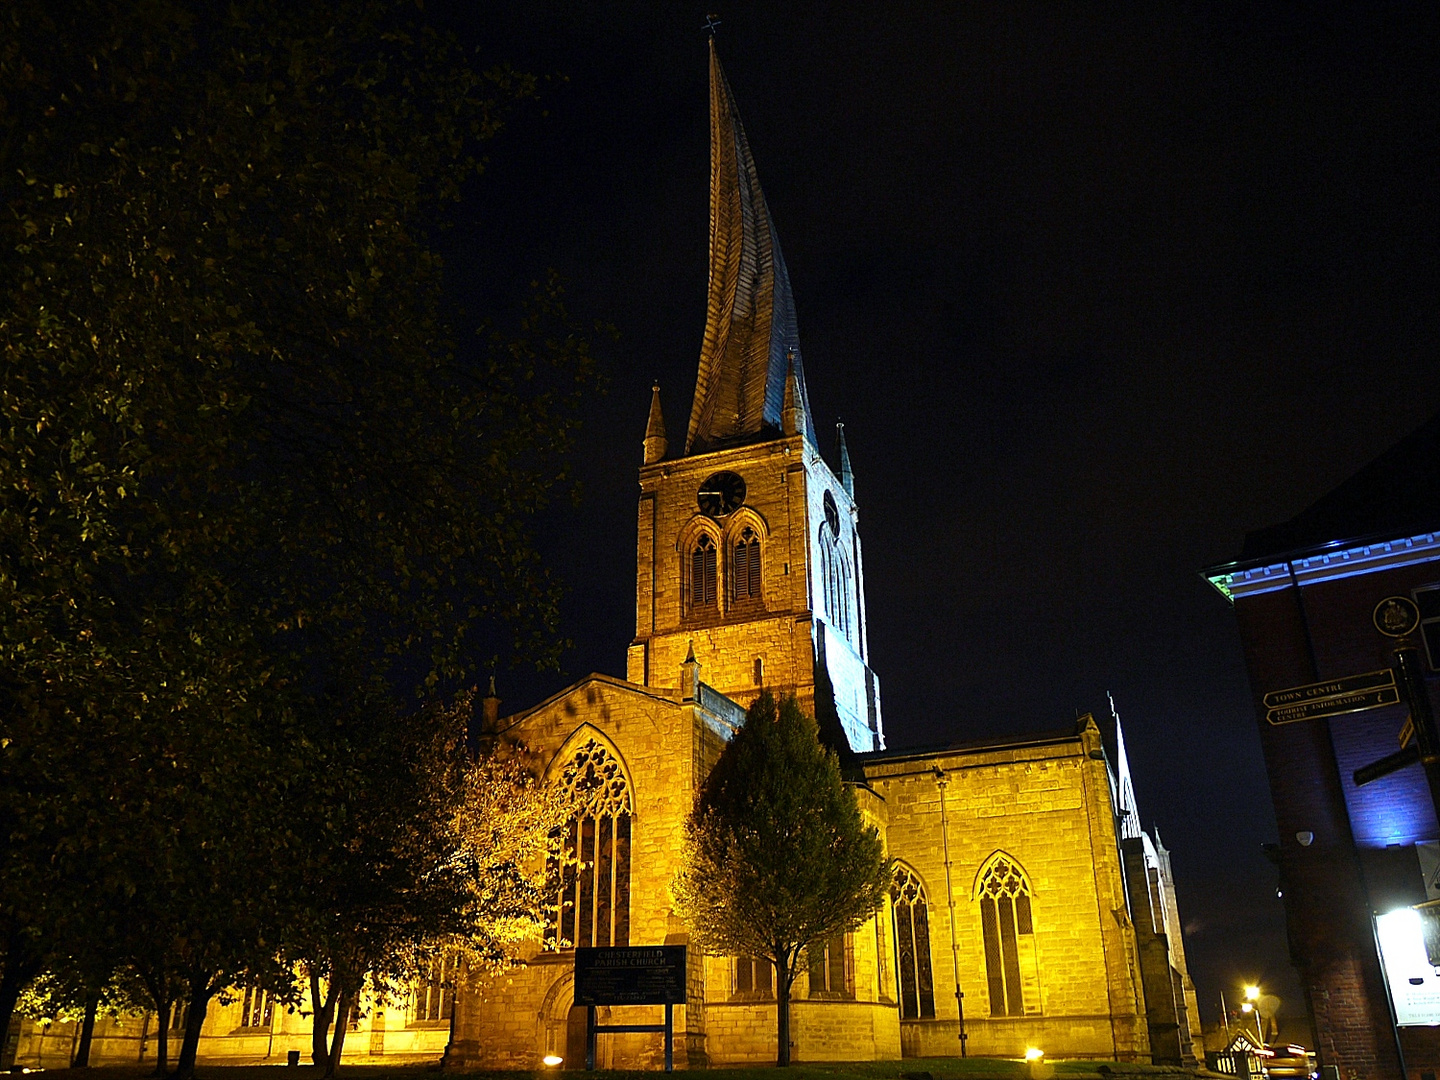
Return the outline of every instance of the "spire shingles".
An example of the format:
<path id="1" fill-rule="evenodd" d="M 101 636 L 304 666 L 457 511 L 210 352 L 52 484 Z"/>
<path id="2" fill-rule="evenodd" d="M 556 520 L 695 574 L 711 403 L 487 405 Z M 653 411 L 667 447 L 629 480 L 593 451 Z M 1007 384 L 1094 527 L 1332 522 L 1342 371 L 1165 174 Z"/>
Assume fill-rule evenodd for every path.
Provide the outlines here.
<path id="1" fill-rule="evenodd" d="M 714 449 L 781 428 L 787 373 L 793 361 L 798 406 L 806 436 L 814 440 L 800 355 L 793 298 L 784 261 L 730 88 L 710 39 L 711 170 L 709 290 L 706 327 L 686 445 L 686 454 Z"/>

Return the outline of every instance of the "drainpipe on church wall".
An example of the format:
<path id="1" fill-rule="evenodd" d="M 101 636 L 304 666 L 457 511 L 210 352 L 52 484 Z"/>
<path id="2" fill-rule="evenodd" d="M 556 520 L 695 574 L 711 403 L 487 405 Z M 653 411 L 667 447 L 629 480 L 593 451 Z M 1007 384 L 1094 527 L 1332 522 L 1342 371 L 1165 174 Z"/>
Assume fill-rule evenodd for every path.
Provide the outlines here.
<path id="1" fill-rule="evenodd" d="M 962 1059 L 967 1056 L 967 1034 L 965 1028 L 963 996 L 958 964 L 958 950 L 956 932 L 956 908 L 951 873 L 951 862 L 948 844 L 948 824 L 946 802 L 947 775 L 936 765 L 933 771 L 936 779 L 941 813 L 943 851 L 948 909 L 948 918 L 959 1032 L 958 1034 Z"/>

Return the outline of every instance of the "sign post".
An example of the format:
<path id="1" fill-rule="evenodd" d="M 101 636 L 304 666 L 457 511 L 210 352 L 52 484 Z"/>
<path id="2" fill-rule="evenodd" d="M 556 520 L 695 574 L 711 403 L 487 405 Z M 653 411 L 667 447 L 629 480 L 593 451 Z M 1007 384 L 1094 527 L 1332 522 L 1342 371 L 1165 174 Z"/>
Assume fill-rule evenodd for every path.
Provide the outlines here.
<path id="1" fill-rule="evenodd" d="M 575 1005 L 587 1007 L 586 1070 L 594 1070 L 598 1034 L 625 1033 L 664 1033 L 665 1071 L 673 1071 L 673 1007 L 686 1001 L 686 946 L 651 946 L 643 947 L 576 948 L 574 969 Z M 600 1005 L 645 1005 L 662 1004 L 665 1008 L 663 1024 L 635 1025 L 598 1025 L 596 1008 Z"/>

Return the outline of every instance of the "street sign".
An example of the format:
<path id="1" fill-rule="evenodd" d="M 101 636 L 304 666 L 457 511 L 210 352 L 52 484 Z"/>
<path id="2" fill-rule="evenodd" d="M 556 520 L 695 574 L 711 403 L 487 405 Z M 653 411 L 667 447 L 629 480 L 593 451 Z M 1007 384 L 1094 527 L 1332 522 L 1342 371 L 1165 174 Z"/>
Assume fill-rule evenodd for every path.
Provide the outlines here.
<path id="1" fill-rule="evenodd" d="M 1264 695 L 1263 703 L 1269 710 L 1319 699 L 1337 698 L 1365 691 L 1395 686 L 1394 672 L 1389 667 L 1375 671 L 1271 692 Z"/>
<path id="2" fill-rule="evenodd" d="M 1399 703 L 1399 694 L 1393 669 L 1386 668 L 1379 670 L 1271 692 L 1264 695 L 1263 701 L 1267 709 L 1266 720 L 1273 725 L 1342 715 Z"/>
<path id="3" fill-rule="evenodd" d="M 1274 725 L 1314 719 L 1333 717 L 1395 704 L 1400 700 L 1398 690 L 1394 685 L 1334 697 L 1308 700 L 1294 704 L 1271 708 L 1267 712 L 1267 721 Z"/>
<path id="4" fill-rule="evenodd" d="M 668 946 L 598 948 L 576 948 L 575 953 L 575 1005 L 600 1005 L 683 1004 L 686 999 L 686 947 Z"/>

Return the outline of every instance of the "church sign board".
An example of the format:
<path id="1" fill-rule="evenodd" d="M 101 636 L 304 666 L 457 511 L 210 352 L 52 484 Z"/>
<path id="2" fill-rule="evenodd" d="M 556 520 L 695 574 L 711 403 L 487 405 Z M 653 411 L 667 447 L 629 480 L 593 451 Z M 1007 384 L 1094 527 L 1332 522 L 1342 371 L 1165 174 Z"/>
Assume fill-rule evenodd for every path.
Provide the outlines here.
<path id="1" fill-rule="evenodd" d="M 1274 725 L 1319 718 L 1332 717 L 1399 703 L 1399 693 L 1393 669 L 1386 669 L 1271 692 L 1264 695 L 1263 702 L 1267 709 L 1266 720 Z"/>
<path id="2" fill-rule="evenodd" d="M 575 1005 L 587 1007 L 586 1070 L 595 1070 L 596 1042 L 598 1034 L 637 1033 L 663 1033 L 665 1072 L 673 1071 L 673 1007 L 686 1001 L 686 946 L 673 946 L 576 948 L 574 971 Z M 660 1024 L 633 1024 L 601 1025 L 597 1023 L 597 1005 L 664 1005 L 664 1022 Z"/>
<path id="3" fill-rule="evenodd" d="M 604 1005 L 684 1004 L 686 988 L 686 946 L 665 946 L 596 948 L 576 948 L 575 953 L 575 1005 Z"/>

